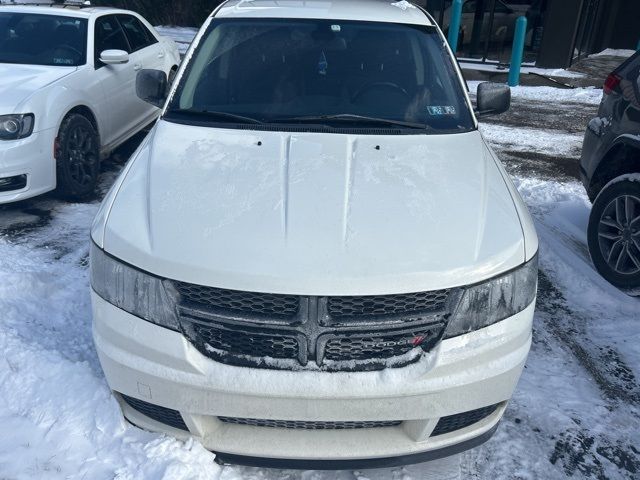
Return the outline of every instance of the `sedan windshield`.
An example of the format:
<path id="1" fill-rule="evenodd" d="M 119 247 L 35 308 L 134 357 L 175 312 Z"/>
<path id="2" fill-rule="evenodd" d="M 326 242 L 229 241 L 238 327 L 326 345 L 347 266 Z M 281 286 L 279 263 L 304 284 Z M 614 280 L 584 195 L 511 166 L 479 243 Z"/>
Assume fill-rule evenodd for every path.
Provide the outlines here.
<path id="1" fill-rule="evenodd" d="M 427 133 L 451 133 L 473 129 L 474 125 L 458 74 L 441 38 L 434 27 L 372 22 L 284 19 L 224 19 L 213 21 L 204 34 L 169 106 L 165 119 L 186 122 L 225 124 L 232 123 L 297 124 L 327 125 L 337 128 L 386 128 L 407 129 Z"/>
<path id="2" fill-rule="evenodd" d="M 0 63 L 58 66 L 78 66 L 86 63 L 86 42 L 87 20 L 63 16 L 10 12 L 0 14 Z"/>

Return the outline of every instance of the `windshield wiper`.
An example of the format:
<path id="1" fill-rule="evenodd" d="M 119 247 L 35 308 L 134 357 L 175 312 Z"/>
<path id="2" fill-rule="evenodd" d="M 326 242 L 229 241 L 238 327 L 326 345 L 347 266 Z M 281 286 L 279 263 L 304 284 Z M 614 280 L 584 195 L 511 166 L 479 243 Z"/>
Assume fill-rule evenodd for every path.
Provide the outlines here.
<path id="1" fill-rule="evenodd" d="M 308 116 L 288 117 L 271 120 L 268 122 L 289 123 L 293 123 L 302 122 L 306 123 L 319 122 L 328 120 L 331 121 L 360 122 L 365 122 L 403 127 L 407 128 L 427 130 L 429 126 L 421 123 L 401 121 L 389 119 L 352 114 L 332 114 L 328 115 Z"/>
<path id="2" fill-rule="evenodd" d="M 212 119 L 222 119 L 231 120 L 239 123 L 260 124 L 264 123 L 262 121 L 249 117 L 226 112 L 197 109 L 189 108 L 191 109 L 173 109 L 166 112 L 169 114 L 185 114 L 211 118 Z"/>

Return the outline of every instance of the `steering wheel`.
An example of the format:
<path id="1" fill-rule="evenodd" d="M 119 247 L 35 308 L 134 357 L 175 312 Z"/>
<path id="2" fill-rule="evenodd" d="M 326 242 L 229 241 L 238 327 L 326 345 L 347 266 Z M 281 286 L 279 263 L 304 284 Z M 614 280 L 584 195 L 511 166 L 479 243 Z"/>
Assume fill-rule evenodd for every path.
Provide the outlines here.
<path id="1" fill-rule="evenodd" d="M 401 93 L 408 100 L 410 100 L 410 96 L 404 88 L 397 84 L 393 82 L 371 82 L 361 87 L 353 94 L 352 98 L 352 102 L 355 103 L 368 91 L 377 88 L 391 90 Z"/>
<path id="2" fill-rule="evenodd" d="M 58 50 L 66 50 L 77 56 L 77 58 L 81 58 L 83 56 L 82 52 L 77 49 L 76 48 L 69 45 L 63 44 L 58 46 L 54 47 L 54 52 Z"/>

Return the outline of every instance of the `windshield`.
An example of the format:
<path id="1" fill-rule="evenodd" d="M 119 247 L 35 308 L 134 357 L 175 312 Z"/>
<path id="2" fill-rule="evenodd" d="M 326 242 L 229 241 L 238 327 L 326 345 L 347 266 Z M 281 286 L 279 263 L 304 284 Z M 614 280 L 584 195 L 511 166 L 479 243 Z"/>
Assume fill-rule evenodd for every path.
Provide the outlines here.
<path id="1" fill-rule="evenodd" d="M 203 36 L 168 107 L 165 118 L 172 120 L 223 123 L 310 123 L 351 128 L 384 125 L 430 133 L 445 133 L 467 131 L 475 127 L 454 65 L 435 28 L 374 22 L 281 19 L 222 19 L 213 21 Z"/>
<path id="2" fill-rule="evenodd" d="M 19 13 L 0 13 L 0 63 L 60 66 L 78 66 L 86 63 L 86 40 L 87 20 L 65 16 Z"/>

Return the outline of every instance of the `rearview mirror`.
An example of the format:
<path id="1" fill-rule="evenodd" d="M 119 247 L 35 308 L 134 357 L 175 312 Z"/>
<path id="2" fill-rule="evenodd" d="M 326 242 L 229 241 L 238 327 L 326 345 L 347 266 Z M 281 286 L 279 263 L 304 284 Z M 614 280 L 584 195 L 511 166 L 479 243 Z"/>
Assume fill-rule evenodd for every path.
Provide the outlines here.
<path id="1" fill-rule="evenodd" d="M 99 60 L 103 63 L 108 65 L 123 64 L 128 63 L 129 59 L 129 55 L 126 51 L 122 50 L 104 50 L 100 55 Z"/>
<path id="2" fill-rule="evenodd" d="M 511 91 L 509 86 L 502 84 L 490 82 L 483 82 L 478 85 L 477 96 L 477 102 L 476 117 L 482 117 L 500 114 L 505 112 L 510 108 Z"/>
<path id="3" fill-rule="evenodd" d="M 166 73 L 164 71 L 151 69 L 144 69 L 137 73 L 136 82 L 136 92 L 138 97 L 144 101 L 160 108 L 163 106 L 167 96 L 168 82 Z"/>

